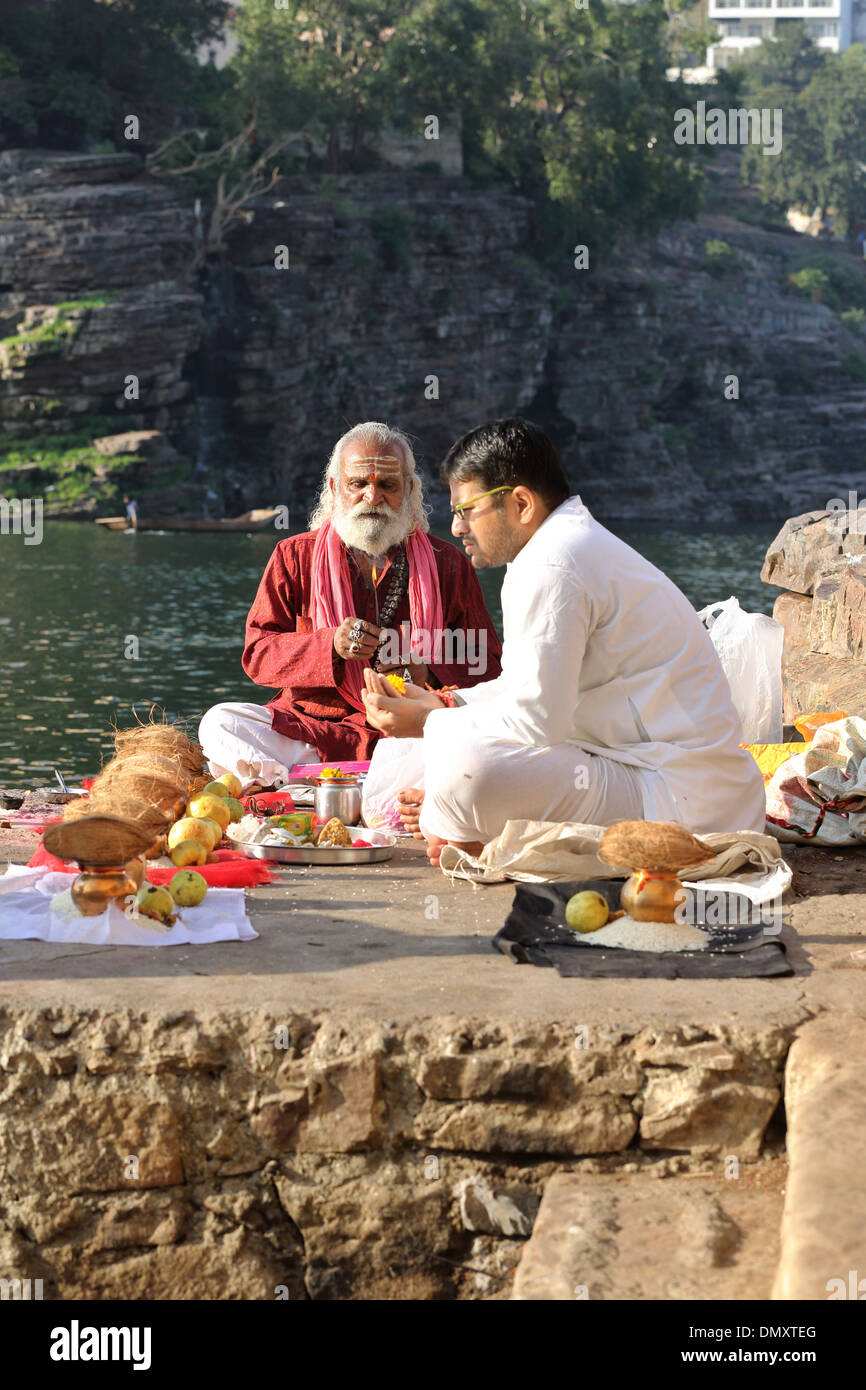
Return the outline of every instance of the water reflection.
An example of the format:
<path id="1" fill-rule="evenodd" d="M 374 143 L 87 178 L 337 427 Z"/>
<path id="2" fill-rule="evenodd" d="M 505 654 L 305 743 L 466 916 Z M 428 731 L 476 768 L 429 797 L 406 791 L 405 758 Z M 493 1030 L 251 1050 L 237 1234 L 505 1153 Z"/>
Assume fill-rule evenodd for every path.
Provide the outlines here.
<path id="1" fill-rule="evenodd" d="M 95 771 L 112 747 L 111 723 L 129 723 L 133 706 L 144 713 L 153 702 L 194 729 L 203 710 L 219 699 L 267 701 L 270 692 L 251 683 L 239 667 L 245 618 L 265 564 L 281 533 L 253 535 L 146 533 L 109 533 L 86 523 L 47 523 L 41 546 L 25 546 L 18 536 L 0 536 L 0 785 L 21 786 L 50 783 L 56 766 L 70 782 Z M 770 611 L 774 595 L 758 579 L 764 552 L 776 528 L 767 531 L 714 534 L 622 529 L 619 534 L 670 574 L 697 607 L 735 593 L 748 608 Z M 497 625 L 501 624 L 498 599 L 502 570 L 481 574 L 485 595 Z"/>

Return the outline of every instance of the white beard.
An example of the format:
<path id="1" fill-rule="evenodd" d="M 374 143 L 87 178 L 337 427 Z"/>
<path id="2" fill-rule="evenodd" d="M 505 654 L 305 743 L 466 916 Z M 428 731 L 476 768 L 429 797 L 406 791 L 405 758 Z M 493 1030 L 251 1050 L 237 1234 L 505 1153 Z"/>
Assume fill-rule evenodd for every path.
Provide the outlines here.
<path id="1" fill-rule="evenodd" d="M 378 510 L 378 515 L 357 516 L 357 509 L 347 510 L 338 496 L 331 520 L 343 543 L 374 557 L 382 556 L 402 542 L 410 531 L 409 499 L 405 497 L 398 512 L 394 512 L 385 502 Z"/>

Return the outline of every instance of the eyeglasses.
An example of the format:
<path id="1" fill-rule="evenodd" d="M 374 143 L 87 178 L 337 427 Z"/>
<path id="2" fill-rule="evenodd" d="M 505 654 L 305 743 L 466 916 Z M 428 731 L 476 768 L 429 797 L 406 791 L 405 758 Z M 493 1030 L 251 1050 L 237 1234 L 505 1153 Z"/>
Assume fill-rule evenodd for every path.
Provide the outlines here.
<path id="1" fill-rule="evenodd" d="M 490 490 L 475 497 L 466 502 L 461 503 L 451 507 L 452 516 L 463 518 L 466 512 L 483 499 L 501 492 L 514 490 L 512 486 L 501 486 Z"/>

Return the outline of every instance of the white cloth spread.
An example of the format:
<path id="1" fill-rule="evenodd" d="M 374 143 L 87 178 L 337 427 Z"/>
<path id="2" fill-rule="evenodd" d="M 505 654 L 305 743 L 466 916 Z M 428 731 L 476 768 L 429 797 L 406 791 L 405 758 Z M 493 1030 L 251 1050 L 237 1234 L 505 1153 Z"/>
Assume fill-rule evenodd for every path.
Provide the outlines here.
<path id="1" fill-rule="evenodd" d="M 598 858 L 597 851 L 606 826 L 583 824 L 551 824 L 533 821 L 508 821 L 500 835 L 484 846 L 477 858 L 454 846 L 444 846 L 441 853 L 441 869 L 452 878 L 458 877 L 476 884 L 493 884 L 511 880 L 531 883 L 616 878 L 629 873 L 628 867 L 615 867 Z M 680 875 L 685 886 L 698 886 L 708 892 L 734 889 L 759 905 L 781 896 L 792 883 L 792 871 L 783 858 L 778 842 L 770 835 L 754 832 L 730 833 L 707 833 L 700 838 L 705 845 L 716 852 L 713 858 L 683 870 Z"/>
<path id="2" fill-rule="evenodd" d="M 69 874 L 45 868 L 9 865 L 5 876 L 0 877 L 0 942 L 15 939 L 38 939 L 56 944 L 81 943 L 100 945 L 164 946 L 257 939 L 257 934 L 246 915 L 243 888 L 209 888 L 204 902 L 196 908 L 183 908 L 178 922 L 167 931 L 153 930 L 126 916 L 122 907 L 114 903 L 101 915 L 89 917 L 52 909 L 52 898 L 68 892 L 73 880 Z"/>
<path id="3" fill-rule="evenodd" d="M 762 776 L 750 754 L 738 746 L 743 735 L 724 672 L 707 631 L 687 599 L 663 573 L 598 523 L 576 496 L 554 510 L 507 568 L 502 593 L 504 647 L 500 677 L 459 692 L 466 707 L 432 712 L 425 725 L 424 741 L 431 754 L 426 760 L 422 831 L 449 839 L 491 838 L 509 817 L 605 823 L 631 815 L 679 822 L 696 833 L 740 829 L 762 831 L 766 819 Z M 531 774 L 525 778 L 515 805 L 482 806 L 477 772 L 460 785 L 462 753 L 480 747 L 495 760 L 497 749 L 560 750 L 563 769 L 571 757 L 578 791 L 581 754 L 590 755 L 591 797 L 555 809 L 535 804 Z M 618 804 L 607 811 L 604 781 L 613 762 L 631 771 L 640 804 L 628 811 L 628 787 L 612 786 Z M 465 801 L 469 812 L 461 825 L 460 809 Z M 482 835 L 466 834 L 473 821 Z M 593 773 L 593 757 L 604 764 Z"/>

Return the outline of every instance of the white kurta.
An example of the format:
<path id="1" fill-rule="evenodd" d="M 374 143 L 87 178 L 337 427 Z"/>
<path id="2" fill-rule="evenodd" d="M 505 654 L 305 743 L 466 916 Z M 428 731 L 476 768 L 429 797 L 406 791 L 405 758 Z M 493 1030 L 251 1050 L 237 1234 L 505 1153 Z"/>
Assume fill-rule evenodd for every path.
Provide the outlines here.
<path id="1" fill-rule="evenodd" d="M 762 776 L 750 754 L 738 747 L 743 735 L 725 675 L 707 631 L 688 600 L 662 572 L 597 522 L 576 496 L 555 509 L 507 568 L 502 590 L 503 636 L 502 675 L 460 693 L 466 708 L 432 712 L 425 727 L 425 743 L 440 750 L 478 738 L 536 749 L 567 745 L 636 770 L 646 819 L 675 820 L 697 832 L 764 828 L 764 792 Z"/>

